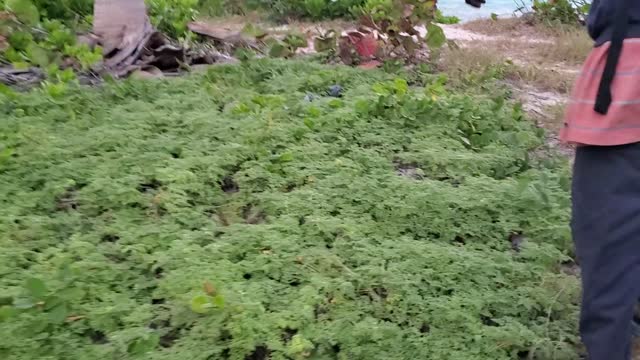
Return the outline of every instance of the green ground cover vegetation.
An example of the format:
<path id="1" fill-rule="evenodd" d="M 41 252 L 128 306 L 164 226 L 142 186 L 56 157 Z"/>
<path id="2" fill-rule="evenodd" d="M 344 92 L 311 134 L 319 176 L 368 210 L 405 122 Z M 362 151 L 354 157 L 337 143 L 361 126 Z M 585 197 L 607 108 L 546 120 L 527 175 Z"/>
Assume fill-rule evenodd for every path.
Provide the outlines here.
<path id="1" fill-rule="evenodd" d="M 219 66 L 181 79 L 111 82 L 92 89 L 70 85 L 62 93 L 39 90 L 18 94 L 5 90 L 0 100 L 0 357 L 7 360 L 38 359 L 253 359 L 576 359 L 577 279 L 560 270 L 571 256 L 568 228 L 569 171 L 565 160 L 540 151 L 544 134 L 525 118 L 521 107 L 505 101 L 506 93 L 448 90 L 444 78 L 418 72 L 368 71 L 296 61 L 256 60 L 237 66 Z"/>

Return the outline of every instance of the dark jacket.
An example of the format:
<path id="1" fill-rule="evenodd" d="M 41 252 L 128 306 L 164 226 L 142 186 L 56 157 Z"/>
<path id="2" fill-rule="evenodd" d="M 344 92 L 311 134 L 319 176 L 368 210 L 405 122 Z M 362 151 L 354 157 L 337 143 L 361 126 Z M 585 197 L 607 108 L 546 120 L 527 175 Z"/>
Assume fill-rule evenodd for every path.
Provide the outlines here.
<path id="1" fill-rule="evenodd" d="M 589 33 L 596 43 L 596 47 L 604 43 L 611 40 L 614 26 L 616 22 L 616 7 L 620 5 L 625 0 L 593 0 L 587 21 L 587 25 Z M 626 38 L 640 38 L 640 1 L 636 0 L 629 0 L 626 7 L 627 9 L 627 21 Z"/>

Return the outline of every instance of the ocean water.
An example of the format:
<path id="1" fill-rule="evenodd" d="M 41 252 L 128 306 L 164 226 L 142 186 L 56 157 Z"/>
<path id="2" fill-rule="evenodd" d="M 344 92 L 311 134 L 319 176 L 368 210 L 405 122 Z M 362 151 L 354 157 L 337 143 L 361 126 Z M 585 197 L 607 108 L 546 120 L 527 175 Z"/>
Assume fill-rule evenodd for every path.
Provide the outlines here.
<path id="1" fill-rule="evenodd" d="M 463 21 L 468 21 L 473 19 L 490 17 L 492 13 L 498 14 L 498 15 L 503 17 L 512 16 L 517 9 L 524 5 L 530 7 L 533 1 L 529 0 L 486 0 L 486 3 L 479 9 L 473 7 L 466 4 L 464 0 L 437 0 L 438 8 L 446 15 L 451 15 L 459 17 Z"/>

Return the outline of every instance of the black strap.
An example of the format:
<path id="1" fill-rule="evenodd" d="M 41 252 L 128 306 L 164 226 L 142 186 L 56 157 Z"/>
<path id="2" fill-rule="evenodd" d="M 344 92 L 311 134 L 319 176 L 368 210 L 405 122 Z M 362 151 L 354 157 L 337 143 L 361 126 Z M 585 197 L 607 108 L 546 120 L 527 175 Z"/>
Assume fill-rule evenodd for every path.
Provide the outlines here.
<path id="1" fill-rule="evenodd" d="M 606 61 L 604 71 L 599 86 L 594 108 L 595 111 L 601 114 L 606 115 L 612 102 L 611 84 L 615 75 L 620 56 L 622 51 L 623 45 L 627 32 L 630 11 L 629 6 L 630 0 L 615 0 L 616 6 L 615 13 L 613 19 L 613 29 L 610 47 Z"/>

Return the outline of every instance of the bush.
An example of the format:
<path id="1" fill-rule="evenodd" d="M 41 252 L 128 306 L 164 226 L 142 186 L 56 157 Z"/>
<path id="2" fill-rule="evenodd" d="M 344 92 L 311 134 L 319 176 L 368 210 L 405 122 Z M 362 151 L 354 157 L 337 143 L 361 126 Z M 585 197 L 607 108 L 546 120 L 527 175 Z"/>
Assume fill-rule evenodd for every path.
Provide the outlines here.
<path id="1" fill-rule="evenodd" d="M 189 22 L 193 20 L 197 14 L 198 0 L 146 0 L 150 17 L 153 24 L 160 30 L 174 37 L 180 37 L 185 35 L 188 30 L 187 26 Z"/>
<path id="2" fill-rule="evenodd" d="M 435 14 L 435 17 L 434 22 L 441 24 L 456 24 L 460 23 L 461 19 L 455 16 L 447 16 L 443 14 L 441 10 L 437 10 Z"/>
<path id="3" fill-rule="evenodd" d="M 32 0 L 33 2 L 38 8 L 42 17 L 44 18 L 61 20 L 66 22 L 70 21 L 79 20 L 87 16 L 90 16 L 93 12 L 93 0 Z"/>
<path id="4" fill-rule="evenodd" d="M 570 25 L 577 25 L 583 23 L 589 11 L 590 6 L 590 2 L 585 0 L 556 0 L 552 1 L 538 0 L 534 0 L 532 9 L 536 18 L 540 21 L 549 25 L 555 25 L 559 24 Z"/>
<path id="5" fill-rule="evenodd" d="M 353 17 L 353 10 L 363 5 L 367 0 L 271 0 L 248 0 L 246 5 L 250 8 L 254 8 L 266 10 L 273 15 L 276 19 L 285 20 L 288 18 L 307 18 L 315 20 L 337 18 L 346 18 Z"/>
<path id="6" fill-rule="evenodd" d="M 86 45 L 77 45 L 75 32 L 64 24 L 62 20 L 41 19 L 40 12 L 34 4 L 28 1 L 20 0 L 7 3 L 7 10 L 14 15 L 16 20 L 12 17 L 7 18 L 0 29 L 0 35 L 8 39 L 8 46 L 0 54 L 0 59 L 10 63 L 17 68 L 32 66 L 38 66 L 44 69 L 56 69 L 69 59 L 73 59 L 78 69 L 86 70 L 102 58 L 101 49 L 91 49 Z"/>

